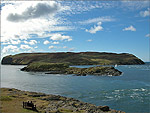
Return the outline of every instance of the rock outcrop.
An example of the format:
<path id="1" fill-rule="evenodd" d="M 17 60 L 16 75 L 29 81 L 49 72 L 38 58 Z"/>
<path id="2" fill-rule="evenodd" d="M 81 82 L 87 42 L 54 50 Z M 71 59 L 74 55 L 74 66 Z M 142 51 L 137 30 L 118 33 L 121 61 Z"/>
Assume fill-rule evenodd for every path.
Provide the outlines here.
<path id="1" fill-rule="evenodd" d="M 113 76 L 117 76 L 121 75 L 122 72 L 121 72 L 113 67 L 99 66 L 94 67 L 84 68 L 68 67 L 70 66 L 66 64 L 50 63 L 32 63 L 30 64 L 26 67 L 22 68 L 21 71 L 27 71 L 42 72 L 46 72 L 46 74 L 73 74 L 77 76 L 95 75 L 104 75 Z"/>
<path id="2" fill-rule="evenodd" d="M 74 67 L 66 69 L 67 70 L 67 74 L 73 74 L 77 76 L 81 76 L 92 75 L 103 76 L 101 75 L 114 76 L 119 76 L 123 73 L 122 72 L 118 70 L 113 67 L 109 67 L 99 66 L 95 66 L 97 67 L 83 68 L 76 68 Z"/>

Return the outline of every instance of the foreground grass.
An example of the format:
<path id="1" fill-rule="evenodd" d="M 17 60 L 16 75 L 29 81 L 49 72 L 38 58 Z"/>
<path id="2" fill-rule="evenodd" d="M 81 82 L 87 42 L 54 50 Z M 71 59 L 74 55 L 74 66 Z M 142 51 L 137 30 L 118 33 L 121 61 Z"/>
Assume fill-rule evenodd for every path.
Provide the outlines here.
<path id="1" fill-rule="evenodd" d="M 19 96 L 18 94 L 10 95 L 10 94 L 7 89 L 1 89 L 0 104 L 1 102 L 0 113 L 37 113 L 35 112 L 30 110 L 24 109 L 23 110 L 22 103 L 24 101 L 30 100 L 30 98 L 23 96 Z M 9 95 L 11 96 L 8 96 Z"/>
<path id="2" fill-rule="evenodd" d="M 100 106 L 96 106 L 92 104 L 82 102 L 78 100 L 72 98 L 68 98 L 57 95 L 47 95 L 43 93 L 30 92 L 26 91 L 22 91 L 15 89 L 5 88 L 1 88 L 0 103 L 0 113 L 36 113 L 36 112 L 31 110 L 25 109 L 22 106 L 22 102 L 25 101 L 31 101 L 35 104 L 38 111 L 38 113 L 76 113 L 125 113 L 121 111 L 112 110 L 110 109 L 106 111 L 106 107 Z M 105 112 L 104 110 L 105 108 Z"/>

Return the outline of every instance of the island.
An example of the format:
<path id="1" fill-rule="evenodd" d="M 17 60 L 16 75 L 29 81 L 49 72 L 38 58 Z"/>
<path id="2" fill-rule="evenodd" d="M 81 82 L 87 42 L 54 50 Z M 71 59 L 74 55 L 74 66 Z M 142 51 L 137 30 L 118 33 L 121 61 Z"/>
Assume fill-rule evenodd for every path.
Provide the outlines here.
<path id="1" fill-rule="evenodd" d="M 134 55 L 133 54 L 125 53 L 119 53 L 121 54 L 115 53 L 97 52 L 61 52 L 58 52 L 54 53 L 21 53 L 19 54 L 6 56 L 2 59 L 1 64 L 20 65 L 27 65 L 34 62 L 38 62 L 53 63 L 62 63 L 70 65 L 117 65 L 131 65 L 144 64 L 144 62 L 140 59 Z"/>
<path id="2" fill-rule="evenodd" d="M 96 75 L 103 75 L 114 76 L 118 76 L 122 74 L 122 72 L 121 72 L 113 67 L 114 66 L 104 66 L 107 65 L 131 65 L 144 64 L 144 62 L 140 59 L 138 58 L 134 55 L 127 53 L 122 53 L 118 54 L 116 53 L 96 52 L 76 52 L 78 53 L 70 52 L 59 52 L 55 53 L 22 53 L 14 55 L 9 55 L 3 58 L 1 64 L 6 65 L 4 64 L 15 65 L 28 65 L 20 70 L 23 71 L 32 71 L 37 72 L 41 71 L 46 73 L 47 74 L 73 74 L 77 76 Z M 102 65 L 100 66 L 93 67 L 87 68 L 83 68 L 69 67 L 75 65 Z"/>
<path id="3" fill-rule="evenodd" d="M 32 63 L 25 67 L 20 70 L 22 71 L 26 71 L 31 72 L 29 71 L 36 72 L 45 72 L 45 74 L 66 74 L 64 75 L 72 74 L 76 76 L 80 76 L 93 75 L 101 76 L 102 75 L 115 76 L 119 76 L 123 73 L 111 66 L 98 66 L 86 68 L 84 68 L 70 67 L 69 65 L 60 63 L 47 63 L 39 62 L 35 62 L 33 63 Z"/>
<path id="4" fill-rule="evenodd" d="M 11 113 L 50 113 L 126 113 L 122 111 L 113 110 L 108 107 L 110 106 L 98 106 L 88 103 L 83 102 L 79 100 L 77 100 L 73 98 L 63 97 L 65 96 L 47 94 L 36 92 L 22 91 L 17 89 L 11 88 L 0 88 L 1 91 L 0 100 L 1 103 L 0 112 Z M 36 104 L 36 110 L 29 109 L 24 108 L 23 103 L 26 102 L 30 102 L 34 103 L 35 106 Z"/>

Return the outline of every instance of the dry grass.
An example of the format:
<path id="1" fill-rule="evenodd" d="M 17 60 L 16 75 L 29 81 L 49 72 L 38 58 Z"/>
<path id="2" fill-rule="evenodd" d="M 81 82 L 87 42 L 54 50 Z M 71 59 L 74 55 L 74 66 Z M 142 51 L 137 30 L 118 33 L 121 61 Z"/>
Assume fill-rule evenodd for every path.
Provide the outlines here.
<path id="1" fill-rule="evenodd" d="M 37 109 L 42 106 L 43 103 L 44 105 L 48 103 L 42 102 L 44 101 L 37 99 L 39 98 L 35 98 L 27 96 L 27 92 L 21 93 L 20 93 L 16 91 L 14 90 L 16 89 L 11 89 L 14 91 L 9 91 L 9 89 L 3 88 L 1 88 L 0 103 L 1 103 L 0 106 L 1 104 L 0 109 L 0 113 L 38 113 L 36 112 L 31 110 L 25 109 L 24 109 L 22 105 L 23 101 L 32 101 L 36 104 L 37 108 Z"/>

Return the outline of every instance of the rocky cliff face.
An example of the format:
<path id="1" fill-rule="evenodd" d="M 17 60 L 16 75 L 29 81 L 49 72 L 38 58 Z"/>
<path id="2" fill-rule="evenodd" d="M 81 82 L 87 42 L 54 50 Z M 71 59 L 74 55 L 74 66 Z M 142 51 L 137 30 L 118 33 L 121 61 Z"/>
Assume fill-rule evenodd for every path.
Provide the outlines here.
<path id="1" fill-rule="evenodd" d="M 96 52 L 82 52 L 78 53 L 66 52 L 62 52 L 60 53 L 22 53 L 20 54 L 7 56 L 3 58 L 1 64 L 21 65 L 26 65 L 35 62 L 39 62 L 56 63 L 67 63 L 70 65 L 112 65 L 116 64 L 121 65 L 127 65 L 140 64 L 144 64 L 144 62 L 142 60 L 131 54 L 126 53 L 118 54 L 114 53 Z"/>
<path id="2" fill-rule="evenodd" d="M 11 56 L 12 55 L 8 56 L 7 56 L 3 58 L 1 63 L 4 64 L 12 64 L 13 60 Z"/>

